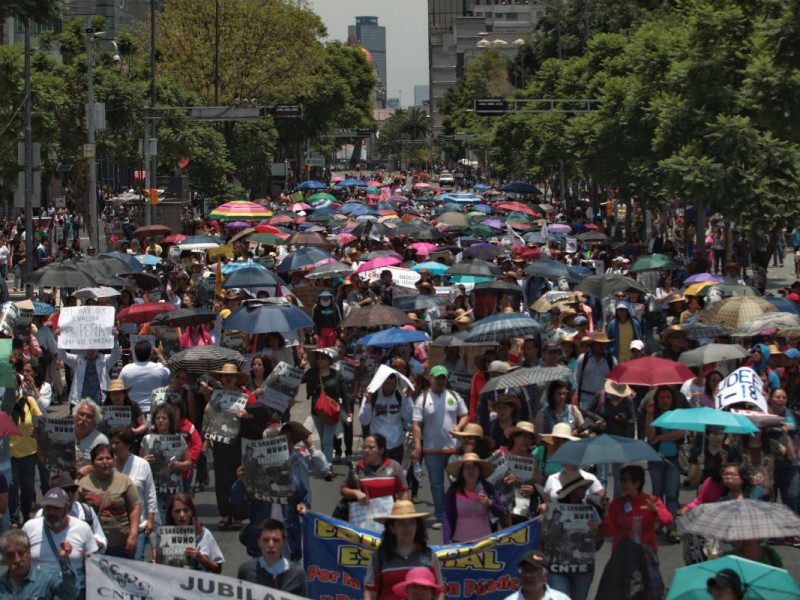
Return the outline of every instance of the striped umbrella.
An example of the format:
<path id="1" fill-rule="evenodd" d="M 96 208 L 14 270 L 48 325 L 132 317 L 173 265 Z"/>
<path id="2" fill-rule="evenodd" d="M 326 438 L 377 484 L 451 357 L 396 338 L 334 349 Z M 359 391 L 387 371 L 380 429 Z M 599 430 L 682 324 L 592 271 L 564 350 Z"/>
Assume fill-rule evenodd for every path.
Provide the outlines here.
<path id="1" fill-rule="evenodd" d="M 212 219 L 216 219 L 228 221 L 249 220 L 254 220 L 268 218 L 273 216 L 273 212 L 260 204 L 254 202 L 242 201 L 232 201 L 220 205 L 209 214 Z"/>
<path id="2" fill-rule="evenodd" d="M 204 373 L 221 368 L 225 363 L 235 363 L 240 370 L 245 364 L 243 356 L 237 351 L 217 346 L 198 346 L 175 354 L 169 360 L 167 365 L 173 372 L 182 368 L 191 373 Z"/>
<path id="3" fill-rule="evenodd" d="M 747 499 L 707 503 L 696 507 L 678 520 L 678 529 L 682 532 L 728 541 L 770 539 L 775 538 L 781 539 L 800 535 L 800 518 L 793 511 L 783 504 Z"/>
<path id="4" fill-rule="evenodd" d="M 747 323 L 756 317 L 768 312 L 779 312 L 776 307 L 764 299 L 753 296 L 736 296 L 716 302 L 706 309 L 701 316 L 702 322 L 720 325 L 735 329 Z"/>
<path id="5" fill-rule="evenodd" d="M 524 338 L 537 335 L 544 327 L 526 314 L 516 313 L 503 313 L 482 319 L 474 325 L 466 339 L 467 342 L 499 341 L 515 337 Z"/>

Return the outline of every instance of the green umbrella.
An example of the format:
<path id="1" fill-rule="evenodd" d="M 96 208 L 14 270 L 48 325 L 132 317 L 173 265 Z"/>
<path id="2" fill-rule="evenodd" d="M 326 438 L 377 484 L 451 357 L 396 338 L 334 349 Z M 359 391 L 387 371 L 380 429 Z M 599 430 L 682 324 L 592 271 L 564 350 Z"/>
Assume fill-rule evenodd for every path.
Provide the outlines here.
<path id="1" fill-rule="evenodd" d="M 280 245 L 285 244 L 285 240 L 279 236 L 269 233 L 256 233 L 251 235 L 247 240 L 250 241 L 262 244 L 273 245 Z"/>
<path id="2" fill-rule="evenodd" d="M 323 213 L 323 214 L 312 213 L 312 214 L 308 216 L 306 220 L 309 222 L 327 223 L 331 221 L 333 217 L 332 215 Z"/>
<path id="3" fill-rule="evenodd" d="M 337 199 L 332 195 L 328 193 L 320 192 L 314 194 L 307 199 L 305 203 L 312 204 L 320 200 L 328 200 L 332 202 L 337 202 Z"/>
<path id="4" fill-rule="evenodd" d="M 754 288 L 739 283 L 734 281 L 729 281 L 727 282 L 715 284 L 704 287 L 698 294 L 700 296 L 707 296 L 712 289 L 716 289 L 720 291 L 724 297 L 739 296 L 763 296 L 760 292 Z"/>
<path id="5" fill-rule="evenodd" d="M 666 600 L 708 600 L 707 581 L 724 569 L 729 569 L 737 574 L 745 588 L 744 598 L 748 600 L 753 599 L 800 599 L 800 589 L 788 571 L 739 557 L 732 555 L 684 567 L 676 571 Z"/>
<path id="6" fill-rule="evenodd" d="M 507 217 L 506 219 L 508 222 L 527 223 L 533 222 L 529 216 L 524 213 L 520 212 L 515 212 Z"/>
<path id="7" fill-rule="evenodd" d="M 653 254 L 640 257 L 629 270 L 629 272 L 653 271 L 660 270 L 669 270 L 682 268 L 681 263 L 675 259 L 662 254 Z"/>
<path id="8" fill-rule="evenodd" d="M 463 235 L 471 235 L 477 237 L 481 237 L 486 238 L 500 235 L 500 231 L 491 227 L 484 225 L 474 225 L 463 231 Z"/>

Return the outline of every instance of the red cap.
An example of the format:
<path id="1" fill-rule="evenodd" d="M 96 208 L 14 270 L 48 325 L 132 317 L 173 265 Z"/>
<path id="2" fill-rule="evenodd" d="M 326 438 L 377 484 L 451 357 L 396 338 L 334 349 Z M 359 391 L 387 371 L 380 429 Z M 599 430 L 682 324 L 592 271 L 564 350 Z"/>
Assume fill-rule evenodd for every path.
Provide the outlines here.
<path id="1" fill-rule="evenodd" d="M 796 303 L 800 303 L 800 294 L 794 293 L 790 293 L 786 295 L 786 298 Z"/>

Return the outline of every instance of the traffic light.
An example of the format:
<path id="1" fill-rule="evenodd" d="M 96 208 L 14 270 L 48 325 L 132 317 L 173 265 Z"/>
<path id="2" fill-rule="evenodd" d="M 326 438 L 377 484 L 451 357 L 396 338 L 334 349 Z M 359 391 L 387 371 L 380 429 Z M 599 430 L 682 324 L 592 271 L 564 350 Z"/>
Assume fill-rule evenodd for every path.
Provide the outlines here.
<path id="1" fill-rule="evenodd" d="M 154 188 L 152 189 L 145 190 L 144 201 L 149 204 L 158 204 L 160 201 L 158 194 L 158 190 Z"/>

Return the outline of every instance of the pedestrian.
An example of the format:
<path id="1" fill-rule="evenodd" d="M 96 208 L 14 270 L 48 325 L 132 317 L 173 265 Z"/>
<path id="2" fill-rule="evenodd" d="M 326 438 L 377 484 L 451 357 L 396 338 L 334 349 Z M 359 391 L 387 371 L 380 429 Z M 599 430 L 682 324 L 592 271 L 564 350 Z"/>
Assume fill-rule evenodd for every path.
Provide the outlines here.
<path id="1" fill-rule="evenodd" d="M 279 521 L 270 518 L 263 521 L 258 527 L 258 545 L 261 551 L 261 556 L 247 561 L 240 566 L 236 578 L 284 592 L 300 596 L 307 597 L 306 574 L 303 568 L 289 561 L 284 555 L 284 549 L 286 545 L 286 537 L 284 525 Z"/>
<path id="2" fill-rule="evenodd" d="M 503 600 L 570 600 L 569 596 L 549 586 L 548 582 L 549 570 L 548 572 L 549 558 L 539 550 L 530 550 L 521 557 L 518 567 L 520 586 L 519 590 L 507 596 Z"/>
<path id="3" fill-rule="evenodd" d="M 58 597 L 64 600 L 77 600 L 80 592 L 76 574 L 71 568 L 68 558 L 72 553 L 73 549 L 68 540 L 61 541 L 58 551 L 59 559 L 59 570 L 40 571 L 32 568 L 32 559 L 30 541 L 25 532 L 20 530 L 10 530 L 0 536 L 0 551 L 8 568 L 0 577 L 0 597 L 11 599 L 53 598 Z"/>

